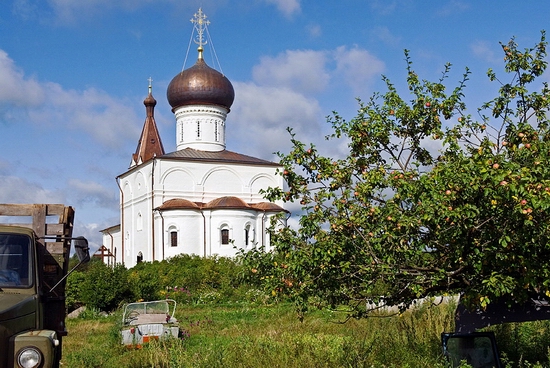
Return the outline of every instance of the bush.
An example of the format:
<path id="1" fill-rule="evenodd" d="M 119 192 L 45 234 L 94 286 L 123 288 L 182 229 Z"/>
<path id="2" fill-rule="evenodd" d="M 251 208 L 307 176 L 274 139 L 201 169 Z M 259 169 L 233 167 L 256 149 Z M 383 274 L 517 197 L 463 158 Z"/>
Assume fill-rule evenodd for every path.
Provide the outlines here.
<path id="1" fill-rule="evenodd" d="M 135 296 L 129 283 L 128 270 L 122 265 L 117 265 L 113 267 L 108 266 L 100 261 L 94 261 L 90 265 L 80 286 L 80 297 L 83 303 L 89 308 L 94 308 L 106 311 L 111 311 L 115 309 L 125 302 L 133 301 Z"/>
<path id="2" fill-rule="evenodd" d="M 266 299 L 262 292 L 257 290 L 246 280 L 242 278 L 242 265 L 234 259 L 222 257 L 211 257 L 205 258 L 194 255 L 180 255 L 163 261 L 143 262 L 128 270 L 122 264 L 111 267 L 104 264 L 98 260 L 94 260 L 83 270 L 76 271 L 69 276 L 67 287 L 67 305 L 70 311 L 83 305 L 87 307 L 107 311 L 112 311 L 124 303 L 139 300 L 149 301 L 169 298 L 183 304 L 263 303 Z"/>

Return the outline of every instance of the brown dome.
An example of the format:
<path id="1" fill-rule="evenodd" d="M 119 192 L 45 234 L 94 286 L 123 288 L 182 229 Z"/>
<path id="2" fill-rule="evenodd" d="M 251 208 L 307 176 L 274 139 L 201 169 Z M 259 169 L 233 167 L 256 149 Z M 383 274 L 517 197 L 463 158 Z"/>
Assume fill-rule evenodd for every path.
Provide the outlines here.
<path id="1" fill-rule="evenodd" d="M 199 58 L 194 66 L 181 72 L 173 78 L 168 87 L 167 92 L 167 99 L 173 110 L 181 106 L 196 105 L 202 104 L 223 106 L 229 110 L 234 100 L 234 90 L 230 81 L 223 75 L 214 69 L 209 67 L 202 58 Z"/>
<path id="2" fill-rule="evenodd" d="M 203 208 L 212 209 L 222 208 L 231 209 L 250 209 L 250 206 L 241 199 L 233 196 L 227 196 L 225 197 L 217 198 L 207 203 Z"/>
<path id="3" fill-rule="evenodd" d="M 250 206 L 256 209 L 261 211 L 272 212 L 288 212 L 288 211 L 274 203 L 268 202 L 259 202 L 261 203 L 250 204 Z"/>
<path id="4" fill-rule="evenodd" d="M 200 209 L 200 207 L 195 203 L 185 199 L 179 198 L 174 198 L 176 199 L 171 199 L 166 201 L 157 209 L 161 210 L 165 210 L 186 209 Z"/>

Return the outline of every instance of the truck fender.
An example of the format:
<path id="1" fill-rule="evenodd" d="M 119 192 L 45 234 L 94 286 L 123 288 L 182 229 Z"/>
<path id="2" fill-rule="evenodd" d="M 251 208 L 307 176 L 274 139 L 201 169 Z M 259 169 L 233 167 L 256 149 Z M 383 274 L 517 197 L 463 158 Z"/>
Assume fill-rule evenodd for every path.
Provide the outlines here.
<path id="1" fill-rule="evenodd" d="M 32 368 L 36 367 L 47 368 L 53 367 L 56 362 L 61 357 L 57 357 L 56 354 L 59 349 L 60 341 L 58 340 L 56 332 L 51 330 L 35 330 L 31 331 L 27 331 L 16 335 L 10 338 L 10 355 L 11 361 L 9 365 L 10 367 L 19 368 L 24 367 L 19 363 L 23 356 L 32 357 L 36 356 L 40 360 L 35 366 L 31 366 Z"/>

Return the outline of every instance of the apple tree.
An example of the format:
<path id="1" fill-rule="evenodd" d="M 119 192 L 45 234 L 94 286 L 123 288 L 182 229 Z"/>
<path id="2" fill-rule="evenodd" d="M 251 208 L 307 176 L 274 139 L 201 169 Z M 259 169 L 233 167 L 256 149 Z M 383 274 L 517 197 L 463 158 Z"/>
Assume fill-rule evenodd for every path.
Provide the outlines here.
<path id="1" fill-rule="evenodd" d="M 498 87 L 498 96 L 478 108 L 473 116 L 466 108 L 464 94 L 470 73 L 467 69 L 458 83 L 451 88 L 447 87 L 451 65 L 446 65 L 441 78 L 433 82 L 419 78 L 406 51 L 408 97 L 403 97 L 389 79 L 383 77 L 387 88 L 384 93 L 376 93 L 366 102 L 360 101 L 357 115 L 348 121 L 335 112 L 329 120 L 334 132 L 326 139 L 347 141 L 349 150 L 345 157 L 327 157 L 313 145 L 299 141 L 289 128 L 293 147 L 288 154 L 279 153 L 288 190 L 270 189 L 266 198 L 300 202 L 303 210 L 299 228 L 271 228 L 274 252 L 253 251 L 242 255 L 251 279 L 263 285 L 275 296 L 283 295 L 292 298 L 303 311 L 313 302 L 324 306 L 345 307 L 352 316 L 363 317 L 380 302 L 405 308 L 421 297 L 460 293 L 469 305 L 483 308 L 496 299 L 521 302 L 534 293 L 550 295 L 550 133 L 549 126 L 550 90 L 541 77 L 547 66 L 545 32 L 539 41 L 533 48 L 520 49 L 514 39 L 501 45 L 504 55 L 504 77 L 489 69 L 488 76 Z"/>

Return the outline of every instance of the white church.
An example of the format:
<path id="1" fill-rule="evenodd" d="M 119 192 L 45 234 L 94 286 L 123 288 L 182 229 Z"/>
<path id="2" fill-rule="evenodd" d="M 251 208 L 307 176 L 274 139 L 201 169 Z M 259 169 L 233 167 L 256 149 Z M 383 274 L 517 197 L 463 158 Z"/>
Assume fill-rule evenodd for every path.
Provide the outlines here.
<path id="1" fill-rule="evenodd" d="M 276 172 L 283 169 L 279 164 L 226 150 L 226 120 L 235 96 L 232 84 L 224 75 L 207 65 L 203 58 L 203 33 L 208 22 L 200 8 L 192 21 L 198 33 L 198 58 L 195 65 L 177 74 L 168 85 L 167 98 L 176 119 L 176 152 L 165 153 L 154 117 L 155 100 L 149 83 L 149 94 L 144 101 L 146 116 L 141 136 L 129 168 L 117 177 L 120 193 L 120 224 L 102 230 L 104 243 L 100 250 L 106 257 L 102 257 L 105 262 L 125 264 L 129 268 L 143 261 L 159 261 L 180 254 L 193 254 L 201 256 L 233 256 L 241 249 L 247 250 L 257 246 L 270 250 L 270 241 L 267 231 L 273 216 L 286 211 L 281 203 L 267 202 L 259 192 L 273 186 L 283 188 L 283 177 Z"/>

